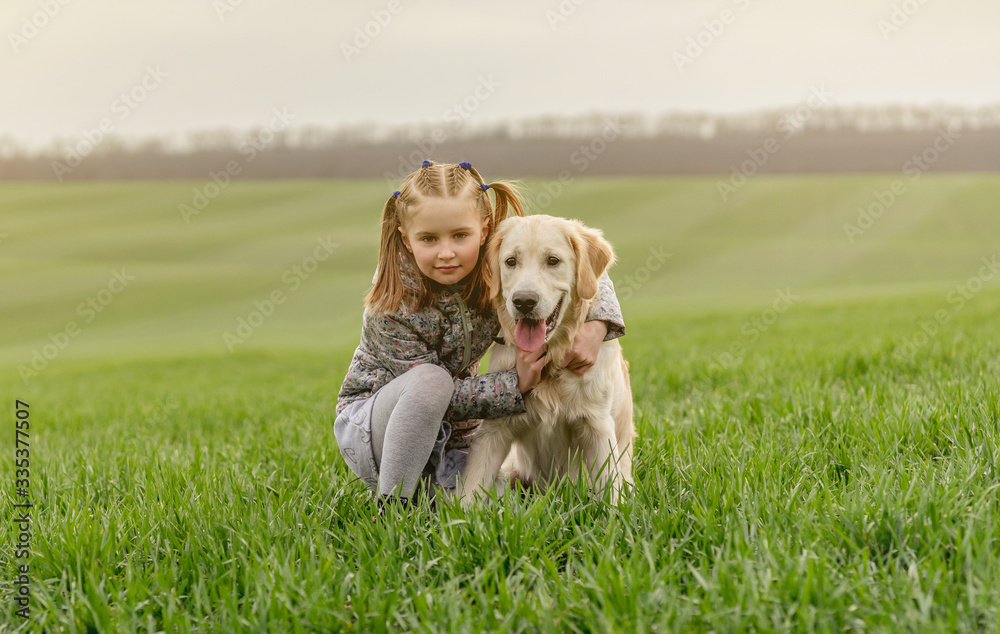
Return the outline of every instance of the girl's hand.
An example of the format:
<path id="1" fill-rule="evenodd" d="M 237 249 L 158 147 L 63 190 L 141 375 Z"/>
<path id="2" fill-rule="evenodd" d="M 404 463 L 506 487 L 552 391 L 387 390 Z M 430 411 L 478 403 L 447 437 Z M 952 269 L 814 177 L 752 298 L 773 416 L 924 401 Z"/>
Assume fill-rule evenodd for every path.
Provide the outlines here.
<path id="1" fill-rule="evenodd" d="M 560 367 L 564 367 L 581 376 L 591 368 L 596 362 L 601 346 L 608 331 L 607 323 L 599 320 L 585 322 L 576 335 L 571 348 L 560 362 Z"/>
<path id="2" fill-rule="evenodd" d="M 547 346 L 544 345 L 537 350 L 532 352 L 528 352 L 518 348 L 516 350 L 516 368 L 518 379 L 518 385 L 519 391 L 523 394 L 533 388 L 540 382 L 542 370 L 548 360 L 547 353 Z"/>

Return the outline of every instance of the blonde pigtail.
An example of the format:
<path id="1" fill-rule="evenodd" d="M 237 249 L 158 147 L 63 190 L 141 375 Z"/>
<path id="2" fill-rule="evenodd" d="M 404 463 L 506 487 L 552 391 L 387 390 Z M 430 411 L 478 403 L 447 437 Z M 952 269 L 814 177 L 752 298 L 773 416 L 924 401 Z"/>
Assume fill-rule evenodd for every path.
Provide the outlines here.
<path id="1" fill-rule="evenodd" d="M 376 313 L 394 312 L 405 300 L 413 299 L 402 281 L 400 263 L 400 257 L 405 257 L 401 236 L 399 231 L 400 223 L 399 218 L 402 206 L 399 200 L 400 192 L 396 191 L 386 202 L 383 209 L 381 225 L 379 255 L 375 280 L 365 299 L 365 307 Z"/>
<path id="2" fill-rule="evenodd" d="M 525 214 L 516 184 L 503 181 L 499 181 L 488 185 L 489 189 L 493 190 L 496 203 L 494 207 L 494 228 L 511 213 L 522 218 Z"/>

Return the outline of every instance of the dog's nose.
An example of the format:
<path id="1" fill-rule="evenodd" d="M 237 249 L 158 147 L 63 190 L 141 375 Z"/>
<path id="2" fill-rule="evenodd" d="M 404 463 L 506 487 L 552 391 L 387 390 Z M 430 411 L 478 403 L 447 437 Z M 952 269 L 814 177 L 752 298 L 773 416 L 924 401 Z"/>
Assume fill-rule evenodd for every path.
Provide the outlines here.
<path id="1" fill-rule="evenodd" d="M 519 292 L 513 296 L 512 301 L 516 309 L 522 314 L 526 314 L 532 311 L 538 303 L 538 297 L 537 293 L 531 292 Z"/>

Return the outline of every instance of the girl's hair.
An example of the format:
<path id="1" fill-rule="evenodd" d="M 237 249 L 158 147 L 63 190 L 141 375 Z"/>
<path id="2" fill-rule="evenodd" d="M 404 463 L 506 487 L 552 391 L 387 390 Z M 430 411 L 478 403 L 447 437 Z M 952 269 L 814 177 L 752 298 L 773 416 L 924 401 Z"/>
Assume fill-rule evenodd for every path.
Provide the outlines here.
<path id="1" fill-rule="evenodd" d="M 397 311 L 403 304 L 417 311 L 425 308 L 430 299 L 431 289 L 424 275 L 417 275 L 419 288 L 414 289 L 404 284 L 401 275 L 400 258 L 408 258 L 414 270 L 419 270 L 405 246 L 399 229 L 408 221 L 408 208 L 428 200 L 464 198 L 474 203 L 480 218 L 488 221 L 487 236 L 492 235 L 497 225 L 511 213 L 524 217 L 524 209 L 515 182 L 498 181 L 487 185 L 477 170 L 468 163 L 442 164 L 424 161 L 422 167 L 407 177 L 400 189 L 388 198 L 382 211 L 381 234 L 376 280 L 365 299 L 365 307 L 377 313 Z M 480 249 L 478 260 L 465 285 L 461 295 L 470 309 L 482 313 L 492 310 L 489 289 L 489 272 L 483 261 L 486 248 L 485 242 Z M 490 200 L 489 189 L 494 192 L 495 204 Z"/>

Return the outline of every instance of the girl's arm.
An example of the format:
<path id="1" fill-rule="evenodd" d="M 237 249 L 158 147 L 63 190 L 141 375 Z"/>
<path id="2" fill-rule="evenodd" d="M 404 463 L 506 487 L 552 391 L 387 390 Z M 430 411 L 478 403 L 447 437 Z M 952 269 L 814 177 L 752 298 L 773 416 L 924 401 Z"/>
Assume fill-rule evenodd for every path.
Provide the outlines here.
<path id="1" fill-rule="evenodd" d="M 420 333 L 420 319 L 424 316 L 420 314 L 402 318 L 396 312 L 366 317 L 365 336 L 383 367 L 391 374 L 390 380 L 401 375 L 416 365 L 430 363 L 444 367 L 436 351 L 429 348 Z M 455 389 L 444 419 L 450 421 L 497 418 L 525 412 L 525 405 L 518 386 L 518 376 L 515 368 L 466 378 L 454 378 Z"/>
<path id="2" fill-rule="evenodd" d="M 586 373 L 596 362 L 602 343 L 623 336 L 625 328 L 620 308 L 610 277 L 606 273 L 600 278 L 598 294 L 585 323 L 577 334 L 569 350 L 560 362 L 560 366 L 568 369 L 579 375 Z"/>
<path id="3" fill-rule="evenodd" d="M 587 321 L 604 321 L 607 325 L 607 332 L 602 341 L 609 341 L 625 334 L 625 326 L 619 303 L 611 280 L 606 271 L 600 279 L 598 293 L 587 317 Z"/>

